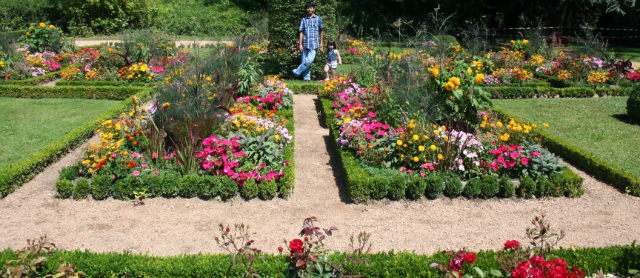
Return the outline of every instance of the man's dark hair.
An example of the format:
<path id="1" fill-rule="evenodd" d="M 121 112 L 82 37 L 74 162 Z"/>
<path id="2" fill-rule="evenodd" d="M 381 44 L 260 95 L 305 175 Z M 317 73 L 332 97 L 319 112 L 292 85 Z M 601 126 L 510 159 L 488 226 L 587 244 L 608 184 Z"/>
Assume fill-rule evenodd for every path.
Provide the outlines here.
<path id="1" fill-rule="evenodd" d="M 315 8 L 316 6 L 314 2 L 312 1 L 310 1 L 305 4 L 305 9 L 310 8 L 308 7 L 313 7 Z"/>

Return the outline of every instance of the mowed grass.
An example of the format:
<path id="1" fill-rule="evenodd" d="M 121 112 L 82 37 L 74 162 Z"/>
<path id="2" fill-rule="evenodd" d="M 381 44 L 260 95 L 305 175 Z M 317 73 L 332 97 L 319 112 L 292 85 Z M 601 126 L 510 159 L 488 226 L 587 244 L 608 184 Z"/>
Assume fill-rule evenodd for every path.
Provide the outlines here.
<path id="1" fill-rule="evenodd" d="M 516 116 L 535 122 L 545 122 L 551 125 L 546 130 L 574 145 L 581 148 L 606 161 L 627 171 L 640 178 L 640 125 L 626 117 L 626 107 L 627 97 L 609 97 L 607 98 L 565 99 L 527 99 L 505 100 L 493 100 L 494 105 L 507 111 Z"/>
<path id="2" fill-rule="evenodd" d="M 104 112 L 117 105 L 120 101 L 75 99 L 36 99 L 0 98 L 0 169 L 17 162 L 39 151 L 53 141 L 58 139 L 74 129 L 80 126 Z"/>

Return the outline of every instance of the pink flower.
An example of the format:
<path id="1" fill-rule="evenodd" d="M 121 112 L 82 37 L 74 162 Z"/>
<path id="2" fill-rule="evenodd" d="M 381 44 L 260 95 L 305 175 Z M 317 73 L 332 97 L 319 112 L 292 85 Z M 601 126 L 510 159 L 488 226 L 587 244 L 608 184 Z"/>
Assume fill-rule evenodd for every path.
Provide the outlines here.
<path id="1" fill-rule="evenodd" d="M 526 157 L 522 157 L 521 160 L 521 164 L 524 165 L 528 165 L 528 159 Z"/>
<path id="2" fill-rule="evenodd" d="M 366 139 L 370 140 L 374 138 L 374 137 L 367 133 L 366 136 L 365 134 Z"/>
<path id="3" fill-rule="evenodd" d="M 117 157 L 117 153 L 113 153 L 111 156 L 111 158 L 116 158 Z"/>
<path id="4" fill-rule="evenodd" d="M 534 152 L 530 154 L 530 157 L 537 157 L 541 156 L 541 153 L 537 152 Z"/>
<path id="5" fill-rule="evenodd" d="M 376 117 L 376 114 L 374 112 L 370 112 L 369 111 L 368 116 L 372 118 Z"/>
<path id="6" fill-rule="evenodd" d="M 170 159 L 168 158 L 170 157 L 165 155 L 163 158 L 166 160 Z"/>
<path id="7" fill-rule="evenodd" d="M 512 152 L 510 155 L 510 157 L 513 159 L 517 159 L 515 158 L 519 157 L 519 153 L 515 152 Z"/>
<path id="8" fill-rule="evenodd" d="M 131 173 L 135 176 L 137 176 L 141 173 L 138 171 L 133 171 L 133 173 Z"/>
<path id="9" fill-rule="evenodd" d="M 157 153 L 154 152 L 152 155 L 153 160 L 154 159 L 157 158 Z"/>
<path id="10" fill-rule="evenodd" d="M 154 175 L 158 175 L 160 173 L 158 171 L 154 171 L 152 172 Z"/>

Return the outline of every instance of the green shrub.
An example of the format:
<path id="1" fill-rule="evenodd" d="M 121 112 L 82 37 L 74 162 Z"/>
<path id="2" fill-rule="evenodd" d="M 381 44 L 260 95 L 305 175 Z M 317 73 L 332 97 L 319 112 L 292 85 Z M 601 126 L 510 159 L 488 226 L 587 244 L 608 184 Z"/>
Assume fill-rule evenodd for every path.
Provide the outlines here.
<path id="1" fill-rule="evenodd" d="M 91 185 L 91 192 L 93 199 L 98 200 L 103 200 L 108 198 L 111 194 L 114 179 L 113 179 L 111 175 L 96 174 L 92 176 Z"/>
<path id="2" fill-rule="evenodd" d="M 145 188 L 147 189 L 148 197 L 158 197 L 163 195 L 163 187 L 162 189 L 163 179 L 164 175 L 160 174 L 153 174 L 149 175 L 145 175 L 143 179 L 144 187 Z"/>
<path id="3" fill-rule="evenodd" d="M 165 174 L 162 179 L 162 195 L 165 197 L 175 197 L 179 195 L 180 190 L 180 183 L 182 182 L 182 178 L 179 174 L 172 172 L 168 172 L 170 173 Z"/>
<path id="4" fill-rule="evenodd" d="M 295 171 L 293 167 L 285 168 L 285 172 L 284 176 L 280 179 L 280 187 L 279 189 L 280 197 L 286 198 L 288 197 L 293 193 L 295 181 Z"/>
<path id="5" fill-rule="evenodd" d="M 287 84 L 287 87 L 291 90 L 296 94 L 314 94 L 314 95 L 318 94 L 318 91 L 323 90 L 324 86 L 323 84 L 317 83 L 307 83 L 303 84 L 293 83 L 291 84 Z"/>
<path id="6" fill-rule="evenodd" d="M 509 176 L 505 174 L 504 174 L 500 177 L 499 182 L 499 196 L 505 198 L 509 198 L 515 195 L 515 187 Z"/>
<path id="7" fill-rule="evenodd" d="M 517 192 L 520 197 L 528 199 L 533 197 L 536 192 L 536 184 L 534 180 L 529 176 L 524 176 L 519 179 L 520 183 L 517 189 Z"/>
<path id="8" fill-rule="evenodd" d="M 393 200 L 398 200 L 405 196 L 406 193 L 407 183 L 406 179 L 402 176 L 400 175 L 396 175 L 391 177 L 391 180 L 390 185 L 388 189 L 388 197 Z"/>
<path id="9" fill-rule="evenodd" d="M 549 190 L 553 187 L 549 179 L 546 175 L 543 175 L 539 177 L 536 183 L 536 188 L 537 196 L 541 197 L 544 196 L 548 196 L 549 194 Z"/>
<path id="10" fill-rule="evenodd" d="M 259 190 L 258 188 L 258 184 L 255 179 L 251 178 L 246 180 L 242 187 L 241 195 L 246 199 L 251 199 L 255 198 L 258 194 Z"/>
<path id="11" fill-rule="evenodd" d="M 640 87 L 634 90 L 627 101 L 627 113 L 629 117 L 635 120 L 637 124 L 640 124 Z"/>
<path id="12" fill-rule="evenodd" d="M 482 177 L 482 184 L 480 190 L 480 196 L 481 196 L 485 199 L 491 198 L 499 193 L 500 187 L 499 180 L 497 175 L 486 175 Z"/>
<path id="13" fill-rule="evenodd" d="M 388 177 L 379 175 L 374 176 L 370 177 L 371 193 L 371 197 L 374 199 L 378 200 L 384 198 L 387 194 L 389 190 L 390 184 L 389 186 L 390 180 Z"/>
<path id="14" fill-rule="evenodd" d="M 469 180 L 468 180 L 466 184 L 462 193 L 462 195 L 470 199 L 475 198 L 475 197 L 480 195 L 483 184 L 483 181 L 479 178 L 473 178 Z"/>
<path id="15" fill-rule="evenodd" d="M 425 193 L 426 197 L 430 199 L 434 199 L 438 198 L 445 188 L 445 183 L 442 175 L 438 173 L 430 173 L 426 178 L 426 188 Z"/>
<path id="16" fill-rule="evenodd" d="M 445 180 L 446 185 L 445 186 L 445 191 L 446 195 L 450 198 L 456 198 L 462 194 L 464 186 L 460 180 L 456 177 L 446 177 Z"/>
<path id="17" fill-rule="evenodd" d="M 427 186 L 427 182 L 426 182 L 425 178 L 422 177 L 418 175 L 411 175 L 407 182 L 406 195 L 409 199 L 416 200 L 423 196 L 425 194 L 425 190 Z"/>
<path id="18" fill-rule="evenodd" d="M 550 178 L 551 183 L 554 183 L 558 191 L 562 190 L 563 194 L 568 197 L 579 197 L 584 194 L 584 190 L 582 186 L 584 179 L 569 169 L 569 168 L 564 167 L 560 173 L 553 173 Z"/>
<path id="19" fill-rule="evenodd" d="M 88 179 L 84 178 L 80 178 L 76 183 L 74 187 L 73 188 L 73 196 L 74 200 L 77 200 L 86 199 L 89 193 L 90 187 L 90 185 Z"/>
<path id="20" fill-rule="evenodd" d="M 0 97 L 8 97 L 31 98 L 66 98 L 89 99 L 98 99 L 121 100 L 127 99 L 141 91 L 143 89 L 149 89 L 142 87 L 111 87 L 107 86 L 101 87 L 72 86 L 68 87 L 34 87 L 14 85 L 7 85 L 5 86 L 0 86 Z M 18 80 L 21 81 L 29 81 L 27 80 Z"/>
<path id="21" fill-rule="evenodd" d="M 221 187 L 221 181 L 219 176 L 208 175 L 204 175 L 203 179 L 203 183 L 202 185 L 204 189 L 203 189 L 201 197 L 206 198 L 212 198 L 218 195 L 219 192 Z"/>
<path id="22" fill-rule="evenodd" d="M 70 180 L 64 179 L 59 179 L 55 184 L 57 194 L 58 194 L 59 198 L 64 199 L 69 198 L 73 193 L 73 184 Z"/>
<path id="23" fill-rule="evenodd" d="M 64 167 L 60 170 L 59 174 L 60 173 L 59 179 L 66 179 L 71 181 L 75 180 L 79 173 L 79 171 L 80 167 L 77 165 L 72 165 L 70 166 Z"/>
<path id="24" fill-rule="evenodd" d="M 158 8 L 151 6 L 152 1 L 140 0 L 130 0 L 126 1 L 112 0 L 91 1 L 89 0 L 76 0 L 72 1 L 65 1 L 64 8 L 62 12 L 64 16 L 67 20 L 68 28 L 72 35 L 86 35 L 103 34 L 107 35 L 117 33 L 127 26 L 134 25 L 149 25 L 153 24 L 158 14 Z"/>
<path id="25" fill-rule="evenodd" d="M 264 200 L 269 200 L 274 198 L 277 192 L 277 186 L 276 181 L 277 180 L 273 179 L 270 181 L 266 180 L 262 180 L 259 185 L 259 197 Z"/>
<path id="26" fill-rule="evenodd" d="M 238 186 L 236 181 L 230 177 L 228 176 L 223 176 L 221 179 L 221 185 L 219 193 L 220 197 L 224 200 L 227 200 L 234 197 L 237 194 L 238 190 Z"/>
<path id="27" fill-rule="evenodd" d="M 196 174 L 190 174 L 182 177 L 182 180 L 179 185 L 179 195 L 186 198 L 192 198 L 198 196 L 201 190 L 202 186 L 202 180 L 200 176 Z"/>

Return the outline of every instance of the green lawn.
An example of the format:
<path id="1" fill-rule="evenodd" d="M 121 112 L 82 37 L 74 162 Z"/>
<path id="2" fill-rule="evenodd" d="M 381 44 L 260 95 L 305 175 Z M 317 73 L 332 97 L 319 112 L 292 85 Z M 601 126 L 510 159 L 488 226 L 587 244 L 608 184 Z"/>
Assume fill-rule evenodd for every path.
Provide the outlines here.
<path id="1" fill-rule="evenodd" d="M 0 143 L 0 168 L 6 167 L 31 155 L 42 149 L 54 140 L 59 138 L 79 126 L 117 105 L 120 101 L 75 99 L 36 99 L 0 98 Z"/>
<path id="2" fill-rule="evenodd" d="M 625 170 L 636 176 L 640 177 L 640 126 L 626 117 L 626 105 L 627 97 L 609 97 L 607 98 L 565 99 L 527 99 L 505 100 L 493 100 L 494 105 L 522 118 L 537 122 L 545 122 L 551 124 L 547 130 L 574 145 L 590 152 L 596 156 Z"/>

